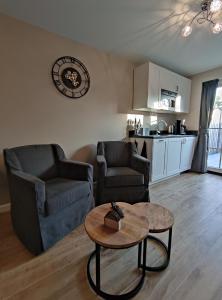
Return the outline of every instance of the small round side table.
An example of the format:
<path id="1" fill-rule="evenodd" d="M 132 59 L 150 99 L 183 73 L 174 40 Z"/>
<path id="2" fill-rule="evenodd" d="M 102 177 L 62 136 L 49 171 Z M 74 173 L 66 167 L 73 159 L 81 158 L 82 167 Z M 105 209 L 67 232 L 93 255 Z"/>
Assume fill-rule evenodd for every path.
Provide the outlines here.
<path id="1" fill-rule="evenodd" d="M 86 216 L 85 223 L 85 229 L 91 240 L 95 242 L 95 249 L 90 256 L 87 265 L 87 275 L 89 283 L 92 288 L 98 295 L 107 300 L 116 299 L 129 299 L 135 296 L 139 291 L 143 285 L 146 271 L 145 269 L 146 263 L 146 254 L 147 242 L 146 238 L 149 232 L 149 223 L 147 217 L 139 214 L 133 205 L 122 203 L 117 203 L 124 213 L 124 218 L 120 221 L 122 221 L 121 229 L 119 231 L 115 231 L 109 228 L 104 225 L 104 217 L 111 207 L 111 204 L 105 204 L 95 208 Z M 138 261 L 141 260 L 141 251 L 142 241 L 143 243 L 143 261 L 138 268 L 142 268 L 141 276 L 136 286 L 128 292 L 124 294 L 116 295 L 110 294 L 102 290 L 100 281 L 101 277 L 100 254 L 100 250 L 101 246 L 105 248 L 114 249 L 123 249 L 132 247 L 136 245 L 140 245 L 138 255 Z M 90 270 L 90 265 L 94 255 L 96 260 L 96 282 L 93 281 Z"/>
<path id="2" fill-rule="evenodd" d="M 169 264 L 170 260 L 171 251 L 172 235 L 172 229 L 174 222 L 174 218 L 172 213 L 166 208 L 162 206 L 156 204 L 148 203 L 138 203 L 133 206 L 137 208 L 137 213 L 147 217 L 149 221 L 149 233 L 160 233 L 168 231 L 169 232 L 168 239 L 168 246 L 163 241 L 156 237 L 152 235 L 148 235 L 147 239 L 155 241 L 157 243 L 164 249 L 166 256 L 165 260 L 163 264 L 159 266 L 150 266 L 146 265 L 146 271 L 158 272 L 166 269 Z M 138 266 L 140 267 L 142 266 L 141 262 L 141 258 L 142 244 L 139 244 L 138 249 L 139 254 L 138 258 Z"/>

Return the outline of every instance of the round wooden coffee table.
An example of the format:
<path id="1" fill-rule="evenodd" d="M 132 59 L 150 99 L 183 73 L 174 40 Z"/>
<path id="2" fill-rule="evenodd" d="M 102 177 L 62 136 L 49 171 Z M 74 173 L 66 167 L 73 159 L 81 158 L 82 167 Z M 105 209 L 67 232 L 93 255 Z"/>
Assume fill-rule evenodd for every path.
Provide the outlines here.
<path id="1" fill-rule="evenodd" d="M 146 266 L 146 270 L 156 272 L 164 270 L 168 265 L 170 261 L 171 250 L 172 236 L 172 229 L 174 222 L 174 218 L 172 213 L 166 208 L 162 206 L 156 204 L 148 203 L 139 203 L 132 205 L 137 208 L 137 213 L 142 216 L 146 216 L 149 221 L 149 233 L 159 233 L 169 231 L 168 242 L 168 246 L 161 240 L 156 237 L 152 235 L 148 235 L 147 239 L 153 240 L 159 244 L 164 249 L 166 254 L 166 258 L 163 264 L 159 266 Z M 139 256 L 137 257 L 141 258 L 142 244 L 139 244 Z M 138 264 L 141 268 L 141 259 L 139 259 Z"/>
<path id="2" fill-rule="evenodd" d="M 129 299 L 133 297 L 138 293 L 142 286 L 145 278 L 146 254 L 147 243 L 146 238 L 149 233 L 149 224 L 147 216 L 139 214 L 133 204 L 122 203 L 117 203 L 123 211 L 124 215 L 120 232 L 109 228 L 104 225 L 104 217 L 111 207 L 111 204 L 105 204 L 95 208 L 86 216 L 85 223 L 85 229 L 91 240 L 95 242 L 95 251 L 93 251 L 89 258 L 87 266 L 87 274 L 89 283 L 92 288 L 97 294 L 105 299 Z M 136 287 L 127 293 L 119 295 L 112 295 L 107 293 L 101 289 L 100 278 L 101 274 L 100 265 L 100 253 L 101 247 L 112 249 L 123 249 L 132 247 L 136 245 L 142 245 L 143 241 L 143 263 L 138 267 L 142 268 L 142 272 L 141 277 Z M 90 265 L 91 261 L 94 256 L 96 257 L 96 284 L 93 280 L 90 271 Z M 141 261 L 141 247 L 139 247 L 140 253 L 138 251 L 138 262 Z"/>

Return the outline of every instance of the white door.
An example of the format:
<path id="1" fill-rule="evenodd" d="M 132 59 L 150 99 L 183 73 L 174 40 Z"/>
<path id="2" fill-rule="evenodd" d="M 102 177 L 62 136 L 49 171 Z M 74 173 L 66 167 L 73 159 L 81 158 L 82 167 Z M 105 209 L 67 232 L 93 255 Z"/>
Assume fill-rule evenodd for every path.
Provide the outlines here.
<path id="1" fill-rule="evenodd" d="M 182 139 L 180 138 L 169 138 L 167 144 L 167 162 L 166 164 L 167 176 L 171 176 L 180 173 L 180 169 L 181 151 L 181 145 Z"/>
<path id="2" fill-rule="evenodd" d="M 153 145 L 152 162 L 152 181 L 156 181 L 165 177 L 166 175 L 165 169 L 166 151 L 166 139 L 158 139 L 153 141 Z"/>
<path id="3" fill-rule="evenodd" d="M 196 138 L 194 137 L 187 137 L 182 139 L 181 157 L 181 161 L 180 168 L 181 171 L 185 171 L 191 169 L 191 167 L 194 151 Z"/>

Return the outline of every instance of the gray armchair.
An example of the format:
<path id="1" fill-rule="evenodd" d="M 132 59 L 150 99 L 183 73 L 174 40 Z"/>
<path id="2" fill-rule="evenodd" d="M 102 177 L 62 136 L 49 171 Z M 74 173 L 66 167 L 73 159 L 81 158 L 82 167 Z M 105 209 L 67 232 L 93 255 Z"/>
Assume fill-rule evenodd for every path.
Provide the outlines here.
<path id="1" fill-rule="evenodd" d="M 96 205 L 98 205 L 112 201 L 121 201 L 131 203 L 144 202 L 149 201 L 149 176 L 150 164 L 148 160 L 138 155 L 136 147 L 134 143 L 128 143 L 120 141 L 111 141 L 109 142 L 99 142 L 97 146 L 97 157 L 98 171 L 96 201 Z"/>
<path id="2" fill-rule="evenodd" d="M 11 200 L 11 212 L 13 227 L 18 236 L 25 246 L 34 254 L 39 254 L 50 247 L 76 227 L 82 223 L 86 215 L 94 205 L 93 200 L 93 167 L 89 164 L 73 161 L 66 160 L 64 152 L 60 146 L 55 144 L 49 145 L 35 145 L 18 147 L 4 150 L 4 157 L 7 170 Z"/>

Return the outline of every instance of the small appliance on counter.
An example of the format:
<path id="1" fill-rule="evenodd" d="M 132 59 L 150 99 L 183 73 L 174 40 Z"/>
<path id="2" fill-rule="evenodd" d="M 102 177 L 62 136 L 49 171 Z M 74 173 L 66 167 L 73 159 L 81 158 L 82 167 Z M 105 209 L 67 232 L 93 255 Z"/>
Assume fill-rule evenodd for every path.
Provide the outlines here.
<path id="1" fill-rule="evenodd" d="M 168 130 L 169 135 L 170 134 L 174 134 L 175 130 L 175 126 L 173 125 L 169 125 Z"/>
<path id="2" fill-rule="evenodd" d="M 150 132 L 150 129 L 148 128 L 142 128 L 142 135 L 145 136 L 149 136 Z"/>
<path id="3" fill-rule="evenodd" d="M 175 130 L 176 128 L 176 134 L 181 134 L 181 120 L 176 120 L 176 123 L 175 128 L 176 126 Z"/>
<path id="4" fill-rule="evenodd" d="M 183 120 L 181 126 L 181 134 L 186 134 L 186 129 L 185 120 Z"/>
<path id="5" fill-rule="evenodd" d="M 181 134 L 186 134 L 186 131 L 185 120 L 176 120 L 176 126 L 175 124 L 176 130 L 176 134 L 183 135 Z"/>

